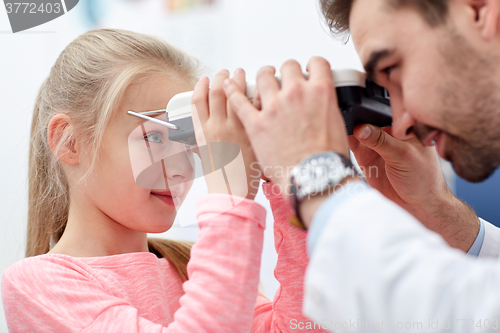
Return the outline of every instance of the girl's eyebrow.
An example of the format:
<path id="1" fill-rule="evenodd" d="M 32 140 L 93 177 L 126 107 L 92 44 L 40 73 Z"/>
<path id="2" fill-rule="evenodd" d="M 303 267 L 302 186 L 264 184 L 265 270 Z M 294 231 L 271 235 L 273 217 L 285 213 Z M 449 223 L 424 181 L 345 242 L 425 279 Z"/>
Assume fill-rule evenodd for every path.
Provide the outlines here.
<path id="1" fill-rule="evenodd" d="M 136 112 L 136 113 L 144 115 L 150 115 L 166 113 L 167 112 L 166 109 L 160 109 L 158 110 L 148 111 Z"/>
<path id="2" fill-rule="evenodd" d="M 127 111 L 128 114 L 145 120 L 162 125 L 174 130 L 178 129 L 177 126 L 171 123 L 145 115 L 143 114 L 145 113 L 139 113 L 132 111 Z M 154 113 L 158 113 L 160 112 L 156 112 Z"/>

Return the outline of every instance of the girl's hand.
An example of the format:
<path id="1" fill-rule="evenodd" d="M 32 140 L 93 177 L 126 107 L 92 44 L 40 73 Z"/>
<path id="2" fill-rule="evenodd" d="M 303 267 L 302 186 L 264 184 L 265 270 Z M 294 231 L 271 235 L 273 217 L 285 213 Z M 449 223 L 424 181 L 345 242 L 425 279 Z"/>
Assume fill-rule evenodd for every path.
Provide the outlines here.
<path id="1" fill-rule="evenodd" d="M 209 90 L 209 79 L 203 76 L 195 86 L 192 101 L 194 106 L 192 114 L 198 149 L 205 173 L 209 193 L 228 193 L 250 199 L 254 199 L 259 187 L 261 173 L 245 130 L 239 119 L 229 105 L 223 87 L 223 83 L 230 75 L 229 71 L 221 70 L 215 77 Z M 226 175 L 219 177 L 213 171 L 218 171 L 216 166 L 218 162 L 228 160 L 228 155 L 232 154 L 234 145 L 228 144 L 226 150 L 223 142 L 235 144 L 240 148 L 243 159 L 244 167 L 237 158 L 222 168 Z M 241 69 L 237 69 L 234 74 L 233 79 L 244 92 L 246 86 L 245 72 Z M 219 144 L 206 145 L 209 143 L 223 143 Z"/>
<path id="2" fill-rule="evenodd" d="M 260 93 L 258 89 L 258 87 L 255 88 L 254 96 L 252 100 L 252 104 L 258 111 L 262 110 L 262 103 Z M 263 173 L 261 169 L 261 179 L 267 182 L 271 182 L 271 180 L 265 176 L 264 171 Z"/>

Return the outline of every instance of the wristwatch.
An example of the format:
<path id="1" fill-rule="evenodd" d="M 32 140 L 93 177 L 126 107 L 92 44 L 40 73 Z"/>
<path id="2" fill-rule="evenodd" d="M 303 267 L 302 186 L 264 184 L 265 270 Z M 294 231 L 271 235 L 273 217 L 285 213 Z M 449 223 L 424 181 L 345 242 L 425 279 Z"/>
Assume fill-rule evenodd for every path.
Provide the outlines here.
<path id="1" fill-rule="evenodd" d="M 291 204 L 295 211 L 295 216 L 290 219 L 290 223 L 303 229 L 306 229 L 300 217 L 299 208 L 299 204 L 309 197 L 326 193 L 331 194 L 339 183 L 346 178 L 350 176 L 355 177 L 359 175 L 355 168 L 348 158 L 342 154 L 335 152 L 323 152 L 308 156 L 292 169 L 291 174 L 291 188 L 292 194 L 290 197 Z"/>

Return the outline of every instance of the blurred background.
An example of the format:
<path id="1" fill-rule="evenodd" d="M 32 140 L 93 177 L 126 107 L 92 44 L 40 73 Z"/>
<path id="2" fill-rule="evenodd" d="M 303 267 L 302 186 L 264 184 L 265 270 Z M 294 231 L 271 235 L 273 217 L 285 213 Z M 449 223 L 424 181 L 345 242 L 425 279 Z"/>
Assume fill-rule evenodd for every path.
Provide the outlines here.
<path id="1" fill-rule="evenodd" d="M 24 257 L 27 214 L 27 175 L 29 134 L 34 103 L 37 91 L 60 53 L 69 43 L 81 34 L 92 28 L 120 28 L 160 36 L 198 58 L 207 65 L 206 75 L 212 79 L 219 69 L 226 68 L 232 72 L 240 66 L 246 70 L 248 79 L 254 79 L 259 68 L 266 65 L 280 66 L 287 59 L 297 59 L 304 69 L 310 57 L 321 56 L 327 59 L 334 68 L 350 68 L 363 70 L 352 44 L 331 37 L 321 18 L 316 0 L 80 0 L 77 6 L 66 14 L 50 22 L 13 35 L 4 6 L 0 6 L 0 157 L 1 161 L 0 168 L 0 274 L 8 267 Z M 456 181 L 449 165 L 444 164 L 443 169 L 451 188 L 457 191 L 458 196 L 467 200 L 478 212 L 480 216 L 494 223 L 500 220 L 500 210 L 494 211 L 500 177 L 497 173 L 489 182 L 478 185 L 471 185 L 461 181 Z M 260 191 L 256 199 L 268 210 L 261 274 L 265 295 L 272 300 L 278 285 L 273 274 L 276 258 L 273 236 L 272 215 L 266 198 Z M 194 226 L 194 198 L 204 191 L 203 186 L 193 187 L 193 196 L 187 198 L 185 208 L 180 210 L 173 228 L 160 237 L 197 240 L 198 229 Z M 0 332 L 8 332 L 2 307 L 0 314 Z"/>

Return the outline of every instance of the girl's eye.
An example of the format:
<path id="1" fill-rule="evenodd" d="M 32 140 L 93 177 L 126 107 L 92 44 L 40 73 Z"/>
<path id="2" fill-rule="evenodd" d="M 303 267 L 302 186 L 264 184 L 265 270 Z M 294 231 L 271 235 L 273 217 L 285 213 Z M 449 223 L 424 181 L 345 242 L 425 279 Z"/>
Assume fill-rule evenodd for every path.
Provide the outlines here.
<path id="1" fill-rule="evenodd" d="M 150 132 L 152 133 L 147 133 L 144 139 L 147 140 L 152 143 L 162 143 L 162 133 L 158 132 Z"/>

